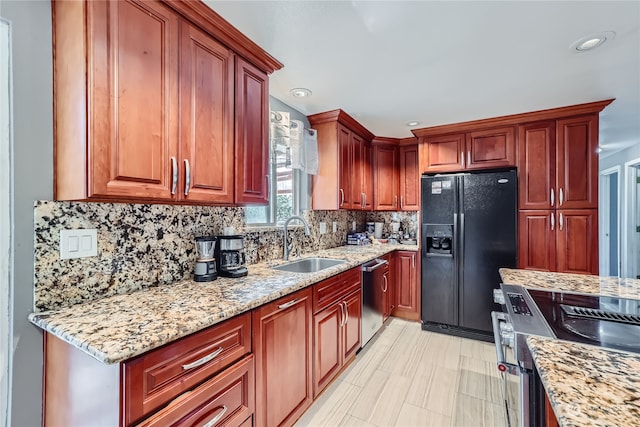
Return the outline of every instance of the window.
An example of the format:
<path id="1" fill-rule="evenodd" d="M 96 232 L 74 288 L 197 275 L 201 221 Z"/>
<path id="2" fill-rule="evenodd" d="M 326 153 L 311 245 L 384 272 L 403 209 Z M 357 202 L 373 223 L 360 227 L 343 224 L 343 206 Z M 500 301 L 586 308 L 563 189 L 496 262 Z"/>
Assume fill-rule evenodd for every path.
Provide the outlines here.
<path id="1" fill-rule="evenodd" d="M 268 206 L 250 206 L 246 208 L 246 225 L 261 226 L 269 226 L 282 225 L 286 219 L 292 215 L 298 215 L 302 209 L 308 208 L 309 200 L 308 201 L 309 175 L 291 167 L 285 155 L 276 156 L 273 140 L 271 138 L 270 149 L 270 178 L 271 187 L 269 192 L 270 198 Z"/>

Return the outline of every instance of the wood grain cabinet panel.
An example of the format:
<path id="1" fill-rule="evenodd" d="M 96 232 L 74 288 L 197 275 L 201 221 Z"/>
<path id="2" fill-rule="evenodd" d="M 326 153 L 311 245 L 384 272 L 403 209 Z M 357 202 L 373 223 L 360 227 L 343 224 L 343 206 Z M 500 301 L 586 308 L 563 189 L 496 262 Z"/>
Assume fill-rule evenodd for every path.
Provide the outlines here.
<path id="1" fill-rule="evenodd" d="M 251 351 L 251 315 L 246 313 L 219 324 L 123 363 L 123 404 L 125 420 L 127 425 L 139 419 L 210 376 L 220 371 Z"/>
<path id="2" fill-rule="evenodd" d="M 598 245 L 593 243 L 598 241 L 598 231 L 597 210 L 593 209 L 562 209 L 558 211 L 557 246 L 557 272 L 585 274 L 593 274 L 597 275 L 599 270 L 598 261 Z"/>
<path id="3" fill-rule="evenodd" d="M 374 189 L 375 196 L 374 209 L 378 211 L 385 210 L 398 210 L 400 206 L 398 193 L 399 187 L 398 160 L 398 147 L 393 145 L 375 145 L 373 148 Z"/>
<path id="4" fill-rule="evenodd" d="M 515 132 L 513 127 L 506 127 L 504 128 L 492 129 L 470 132 L 466 134 L 466 162 L 465 167 L 468 169 L 483 169 L 516 166 L 516 158 Z"/>
<path id="5" fill-rule="evenodd" d="M 344 301 L 346 314 L 346 318 L 342 333 L 342 356 L 343 364 L 346 364 L 351 358 L 355 357 L 356 352 L 361 348 L 361 330 L 362 308 L 362 293 L 360 289 L 358 289 L 345 297 Z"/>
<path id="6" fill-rule="evenodd" d="M 395 294 L 395 308 L 393 312 L 393 316 L 404 318 L 410 320 L 420 320 L 420 287 L 418 281 L 418 270 L 419 268 L 418 253 L 413 251 L 397 251 L 394 255 L 394 275 L 393 279 Z"/>
<path id="7" fill-rule="evenodd" d="M 186 200 L 195 201 L 232 204 L 234 200 L 233 184 L 234 156 L 234 109 L 234 57 L 231 51 L 192 25 L 182 24 L 181 29 L 181 110 L 181 166 L 185 172 L 180 178 L 180 197 Z"/>
<path id="8" fill-rule="evenodd" d="M 352 209 L 355 205 L 355 195 L 352 190 L 354 186 L 352 182 L 356 174 L 354 172 L 352 142 L 352 133 L 346 127 L 339 125 L 338 128 L 339 154 L 340 153 L 338 168 L 339 168 L 339 207 L 342 209 Z"/>
<path id="9" fill-rule="evenodd" d="M 254 368 L 254 357 L 250 355 L 237 363 L 219 375 L 207 381 L 193 390 L 182 395 L 171 402 L 168 406 L 137 425 L 143 427 L 191 427 L 209 425 L 234 427 L 241 426 L 245 420 L 253 414 L 255 403 Z"/>
<path id="10" fill-rule="evenodd" d="M 235 140 L 236 172 L 235 201 L 239 204 L 267 204 L 269 200 L 269 160 L 268 97 L 269 91 L 267 74 L 263 72 L 240 57 L 236 57 L 236 76 L 235 109 L 236 115 Z"/>
<path id="11" fill-rule="evenodd" d="M 419 161 L 419 148 L 417 144 L 405 146 L 399 146 L 399 183 L 400 205 L 400 210 L 405 211 L 418 211 L 420 208 L 420 184 Z"/>
<path id="12" fill-rule="evenodd" d="M 424 164 L 422 166 L 421 171 L 426 173 L 449 172 L 459 171 L 464 169 L 465 142 L 465 134 L 451 134 L 453 135 L 436 136 L 423 139 Z"/>
<path id="13" fill-rule="evenodd" d="M 518 268 L 525 269 L 532 269 L 542 271 L 556 271 L 556 225 L 555 210 L 520 210 L 518 216 Z"/>
<path id="14" fill-rule="evenodd" d="M 555 148 L 556 132 L 555 121 L 543 121 L 518 126 L 518 169 L 519 209 L 551 209 L 555 207 L 556 197 L 555 190 L 556 160 Z"/>
<path id="15" fill-rule="evenodd" d="M 598 157 L 597 153 L 598 137 L 598 118 L 597 114 L 590 115 L 560 120 L 557 121 L 557 172 L 556 176 L 558 192 L 557 207 L 564 209 L 596 209 L 598 205 Z"/>
<path id="16" fill-rule="evenodd" d="M 313 319 L 314 327 L 314 397 L 318 396 L 321 391 L 326 387 L 339 372 L 342 366 L 343 360 L 342 347 L 342 329 L 345 316 L 343 303 L 341 302 L 329 307 L 314 315 Z"/>
<path id="17" fill-rule="evenodd" d="M 256 401 L 255 422 L 257 426 L 291 426 L 311 404 L 313 398 L 312 385 L 312 340 L 313 336 L 312 311 L 312 296 L 310 287 L 257 308 L 252 313 L 253 339 L 253 347 L 256 360 Z"/>

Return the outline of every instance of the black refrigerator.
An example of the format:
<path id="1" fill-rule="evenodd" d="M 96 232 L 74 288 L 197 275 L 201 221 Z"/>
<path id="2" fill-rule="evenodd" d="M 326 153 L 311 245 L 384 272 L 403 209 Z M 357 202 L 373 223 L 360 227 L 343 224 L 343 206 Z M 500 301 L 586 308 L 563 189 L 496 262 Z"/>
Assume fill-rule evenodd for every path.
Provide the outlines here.
<path id="1" fill-rule="evenodd" d="M 422 286 L 422 307 L 421 316 L 423 329 L 489 341 L 493 341 L 491 311 L 500 311 L 501 307 L 493 302 L 493 289 L 499 288 L 500 280 L 498 269 L 502 267 L 517 268 L 517 175 L 514 169 L 471 173 L 425 175 L 421 177 L 422 204 L 421 208 Z"/>

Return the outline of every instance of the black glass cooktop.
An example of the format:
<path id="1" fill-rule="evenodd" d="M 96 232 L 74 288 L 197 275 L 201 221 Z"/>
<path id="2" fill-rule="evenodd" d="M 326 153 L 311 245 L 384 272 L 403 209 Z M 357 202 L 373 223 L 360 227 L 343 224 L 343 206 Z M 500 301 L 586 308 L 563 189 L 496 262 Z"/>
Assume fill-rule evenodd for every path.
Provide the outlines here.
<path id="1" fill-rule="evenodd" d="M 612 348 L 631 352 L 640 353 L 640 300 L 563 293 L 532 290 L 528 290 L 540 311 L 557 337 L 561 339 Z"/>

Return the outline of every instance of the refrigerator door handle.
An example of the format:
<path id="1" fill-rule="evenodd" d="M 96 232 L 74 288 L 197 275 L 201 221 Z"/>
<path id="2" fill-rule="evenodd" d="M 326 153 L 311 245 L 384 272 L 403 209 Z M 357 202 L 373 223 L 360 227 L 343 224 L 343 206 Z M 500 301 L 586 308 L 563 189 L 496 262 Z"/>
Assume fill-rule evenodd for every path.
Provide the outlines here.
<path id="1" fill-rule="evenodd" d="M 460 234 L 462 238 L 461 241 L 461 245 L 460 252 L 461 256 L 459 257 L 460 261 L 460 271 L 464 271 L 464 245 L 465 221 L 465 217 L 464 213 L 460 213 Z"/>
<path id="2" fill-rule="evenodd" d="M 452 256 L 454 259 L 457 258 L 457 240 L 458 236 L 457 231 L 458 225 L 457 227 L 458 222 L 457 217 L 457 213 L 453 213 L 453 226 L 452 247 Z"/>

